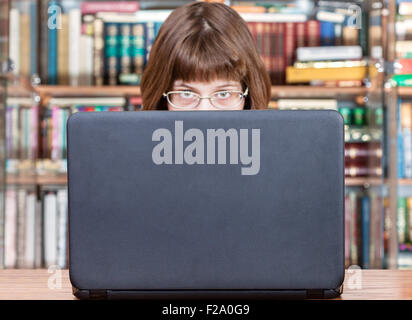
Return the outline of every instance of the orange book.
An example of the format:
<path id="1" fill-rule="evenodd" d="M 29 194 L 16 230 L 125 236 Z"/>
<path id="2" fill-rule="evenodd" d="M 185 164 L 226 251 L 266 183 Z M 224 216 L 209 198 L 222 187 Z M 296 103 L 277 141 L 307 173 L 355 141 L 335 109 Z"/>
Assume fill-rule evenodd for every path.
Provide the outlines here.
<path id="1" fill-rule="evenodd" d="M 248 6 L 234 5 L 230 7 L 239 13 L 265 13 L 265 8 L 261 6 Z"/>

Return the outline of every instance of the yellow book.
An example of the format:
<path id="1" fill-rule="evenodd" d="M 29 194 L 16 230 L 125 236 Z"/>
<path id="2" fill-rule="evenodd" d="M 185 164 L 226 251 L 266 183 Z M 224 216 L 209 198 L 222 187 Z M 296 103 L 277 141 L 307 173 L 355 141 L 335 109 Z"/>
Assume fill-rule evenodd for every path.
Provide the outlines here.
<path id="1" fill-rule="evenodd" d="M 30 73 L 30 30 L 28 27 L 30 24 L 30 16 L 27 14 L 21 14 L 20 17 L 20 69 L 19 71 L 22 76 L 28 77 Z"/>
<path id="2" fill-rule="evenodd" d="M 286 68 L 286 83 L 300 83 L 309 82 L 313 80 L 361 80 L 365 78 L 367 74 L 367 67 L 365 66 L 354 67 L 334 68 L 324 68 L 320 69 L 314 68 L 305 68 L 301 69 L 290 66 Z"/>
<path id="3" fill-rule="evenodd" d="M 68 14 L 61 14 L 62 24 L 62 28 L 57 30 L 58 36 L 58 60 L 57 58 L 58 64 L 58 84 L 63 85 L 69 85 L 69 55 L 68 57 L 69 51 L 69 20 Z"/>

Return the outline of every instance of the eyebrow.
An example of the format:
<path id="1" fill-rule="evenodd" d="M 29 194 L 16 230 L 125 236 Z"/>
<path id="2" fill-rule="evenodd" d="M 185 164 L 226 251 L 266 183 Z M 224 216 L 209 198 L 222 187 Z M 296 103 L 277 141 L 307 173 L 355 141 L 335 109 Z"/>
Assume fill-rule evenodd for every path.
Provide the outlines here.
<path id="1" fill-rule="evenodd" d="M 187 87 L 192 90 L 195 91 L 196 91 L 196 88 L 193 87 L 187 84 L 183 83 L 182 84 L 176 85 L 174 86 L 177 87 Z M 236 85 L 232 84 L 222 84 L 224 85 L 220 85 L 213 89 L 217 89 L 225 87 L 236 87 Z"/>

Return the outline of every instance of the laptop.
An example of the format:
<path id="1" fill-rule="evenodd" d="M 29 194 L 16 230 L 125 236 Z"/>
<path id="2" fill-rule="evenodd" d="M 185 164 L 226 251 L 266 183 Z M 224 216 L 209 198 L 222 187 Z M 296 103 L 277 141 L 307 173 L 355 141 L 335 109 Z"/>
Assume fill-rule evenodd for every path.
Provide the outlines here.
<path id="1" fill-rule="evenodd" d="M 74 296 L 83 299 L 258 298 L 332 298 L 340 295 L 344 278 L 344 128 L 342 116 L 336 110 L 244 110 L 240 111 L 199 111 L 77 112 L 68 119 L 69 269 Z"/>

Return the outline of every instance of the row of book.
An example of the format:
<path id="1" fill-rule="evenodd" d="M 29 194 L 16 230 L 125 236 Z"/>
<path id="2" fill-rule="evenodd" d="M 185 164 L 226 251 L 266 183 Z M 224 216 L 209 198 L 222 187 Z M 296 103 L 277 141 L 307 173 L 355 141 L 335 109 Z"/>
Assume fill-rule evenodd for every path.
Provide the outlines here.
<path id="1" fill-rule="evenodd" d="M 333 99 L 322 99 L 284 98 L 280 98 L 275 101 L 271 101 L 270 108 L 285 109 L 329 109 L 338 110 L 342 115 L 344 119 L 344 124 L 348 126 L 368 126 L 381 127 L 384 121 L 383 108 L 381 107 L 376 107 L 365 105 L 364 101 Z"/>
<path id="2" fill-rule="evenodd" d="M 76 112 L 123 111 L 136 110 L 135 102 L 121 97 L 87 98 L 82 97 L 76 98 L 51 98 L 46 108 L 40 108 L 42 114 L 39 114 L 39 106 L 30 99 L 20 98 L 8 98 L 8 104 L 6 108 L 6 153 L 9 172 L 26 171 L 16 169 L 15 159 L 28 159 L 33 160 L 38 158 L 49 159 L 55 161 L 67 158 L 66 135 L 66 122 L 70 115 Z M 382 127 L 373 128 L 369 125 L 376 124 L 381 125 L 382 120 L 381 109 L 358 105 L 353 101 L 330 99 L 307 100 L 303 99 L 278 99 L 276 108 L 283 109 L 330 109 L 339 110 L 346 120 L 345 140 L 348 144 L 356 142 L 364 142 L 379 141 L 382 134 Z M 368 175 L 368 170 L 372 170 L 371 176 L 380 176 L 380 159 L 372 164 L 370 158 L 361 160 L 352 158 L 347 164 L 347 176 L 361 176 Z M 366 170 L 360 169 L 359 165 L 366 167 L 366 161 L 370 168 Z M 351 145 L 356 147 L 360 143 Z"/>
<path id="3" fill-rule="evenodd" d="M 381 143 L 375 141 L 370 143 L 354 142 L 346 142 L 344 147 L 345 159 L 345 176 L 350 177 L 382 177 L 383 172 L 382 167 L 382 158 L 383 154 L 382 147 Z"/>
<path id="4" fill-rule="evenodd" d="M 64 269 L 67 265 L 67 189 L 63 188 L 54 190 L 43 189 L 39 196 L 35 189 L 25 188 L 9 188 L 6 192 L 6 208 L 4 218 L 1 222 L 4 227 L 4 268 L 40 268 L 56 265 Z M 364 268 L 382 268 L 384 264 L 384 254 L 387 249 L 387 199 L 374 192 L 365 193 L 350 189 L 345 195 L 345 266 L 358 265 Z M 400 197 L 398 201 L 397 226 L 400 252 L 412 252 L 412 197 Z"/>
<path id="5" fill-rule="evenodd" d="M 8 103 L 6 109 L 6 155 L 8 159 L 36 159 L 37 157 L 48 158 L 54 160 L 66 158 L 66 123 L 69 116 L 74 113 L 80 111 L 90 112 L 91 111 L 127 111 L 129 107 L 134 110 L 134 106 L 126 103 L 126 99 L 122 97 L 106 97 L 104 98 L 55 98 L 50 100 L 49 106 L 45 108 L 41 108 L 42 114 L 39 116 L 39 106 L 30 99 L 8 98 Z"/>
<path id="6" fill-rule="evenodd" d="M 50 266 L 57 266 L 61 268 L 66 268 L 68 259 L 67 240 L 68 236 L 67 189 L 63 188 L 55 190 L 42 190 L 40 193 L 33 189 L 27 188 L 7 188 L 5 196 L 6 202 L 4 220 L 0 223 L 4 228 L 4 268 L 47 268 Z"/>
<path id="7" fill-rule="evenodd" d="M 383 210 L 386 200 L 377 192 L 366 192 L 350 189 L 345 193 L 345 263 L 346 267 L 353 265 L 358 265 L 364 268 L 382 268 L 384 265 L 384 254 L 386 251 L 386 244 L 384 240 L 387 236 L 387 229 L 385 226 L 385 210 Z"/>
<path id="8" fill-rule="evenodd" d="M 39 74 L 42 82 L 47 84 L 94 85 L 139 85 L 144 68 L 148 60 L 152 44 L 163 22 L 172 10 L 141 10 L 138 2 L 95 2 L 87 1 L 75 4 L 71 1 L 41 0 L 39 12 L 37 8 L 37 2 L 16 2 L 10 12 L 9 24 L 10 36 L 10 56 L 15 65 L 15 72 L 24 75 Z M 315 15 L 304 14 L 295 8 L 289 13 L 283 9 L 273 13 L 257 13 L 251 8 L 256 7 L 274 11 L 276 7 L 233 5 L 246 20 L 258 50 L 271 78 L 272 84 L 297 83 L 310 83 L 314 85 L 335 86 L 362 86 L 362 81 L 367 75 L 367 62 L 363 58 L 369 55 L 379 57 L 381 25 L 379 10 L 372 10 L 369 15 L 363 11 L 358 20 L 365 23 L 369 21 L 371 25 L 359 27 L 356 21 L 352 21 L 353 13 L 346 2 L 337 7 L 335 2 L 323 1 L 322 6 L 317 7 Z M 335 72 L 328 72 L 332 68 Z"/>

